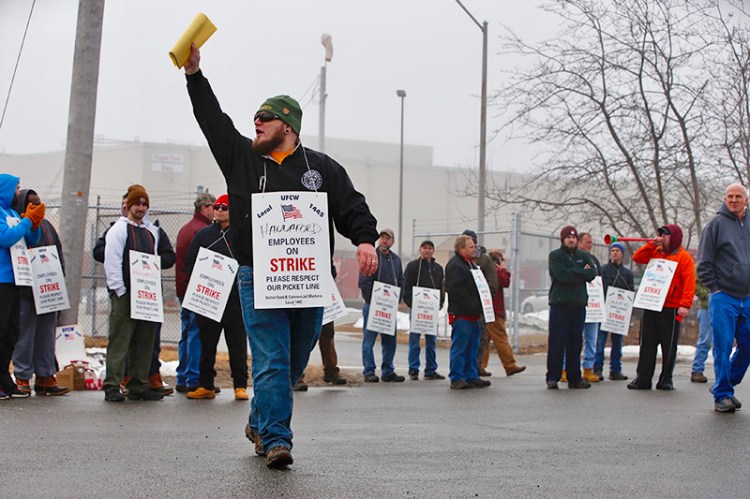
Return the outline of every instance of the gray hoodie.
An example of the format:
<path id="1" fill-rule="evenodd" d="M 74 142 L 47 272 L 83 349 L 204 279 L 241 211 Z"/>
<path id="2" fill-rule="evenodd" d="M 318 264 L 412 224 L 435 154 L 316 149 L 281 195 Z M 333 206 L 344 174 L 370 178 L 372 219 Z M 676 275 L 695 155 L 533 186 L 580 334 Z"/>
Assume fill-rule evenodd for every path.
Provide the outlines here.
<path id="1" fill-rule="evenodd" d="M 746 214 L 741 221 L 723 203 L 716 215 L 709 222 L 705 227 L 699 244 L 697 274 L 701 283 L 713 293 L 720 290 L 736 297 L 743 297 L 750 296 L 750 222 Z"/>

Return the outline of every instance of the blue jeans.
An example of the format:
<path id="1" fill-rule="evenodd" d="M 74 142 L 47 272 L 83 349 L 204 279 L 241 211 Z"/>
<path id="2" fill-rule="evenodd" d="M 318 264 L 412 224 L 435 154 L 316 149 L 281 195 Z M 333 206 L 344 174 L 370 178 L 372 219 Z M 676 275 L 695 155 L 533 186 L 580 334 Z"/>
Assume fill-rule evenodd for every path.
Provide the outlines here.
<path id="1" fill-rule="evenodd" d="M 699 338 L 696 347 L 695 357 L 692 366 L 692 372 L 698 372 L 703 373 L 705 366 L 705 362 L 707 358 L 709 349 L 711 348 L 712 338 L 710 319 L 708 310 L 704 309 L 699 309 L 697 313 L 699 324 Z"/>
<path id="2" fill-rule="evenodd" d="M 622 369 L 621 359 L 622 357 L 623 335 L 612 333 L 611 338 L 610 367 L 610 373 L 621 373 Z M 604 353 L 607 340 L 610 333 L 600 329 L 598 333 L 595 359 L 594 366 L 594 370 L 602 370 L 604 365 Z"/>
<path id="3" fill-rule="evenodd" d="M 471 321 L 457 317 L 452 324 L 450 355 L 450 370 L 449 377 L 452 382 L 463 380 L 468 382 L 472 382 L 479 379 L 477 362 L 477 353 L 479 348 L 480 332 L 480 328 L 479 321 Z"/>
<path id="4" fill-rule="evenodd" d="M 437 369 L 436 354 L 436 336 L 425 334 L 425 369 L 424 374 L 428 376 L 434 374 Z M 418 372 L 420 368 L 420 357 L 421 349 L 420 342 L 421 334 L 411 332 L 409 338 L 409 350 L 408 359 L 410 372 Z"/>
<path id="5" fill-rule="evenodd" d="M 254 304 L 254 279 L 252 266 L 240 266 L 238 273 L 238 284 L 244 324 L 250 345 L 252 360 L 253 395 L 248 423 L 262 438 L 263 446 L 266 451 L 279 446 L 291 449 L 293 433 L 290 427 L 293 407 L 292 388 L 301 377 L 308 362 L 310 353 L 316 344 L 321 331 L 323 307 L 284 309 L 255 309 Z"/>
<path id="6" fill-rule="evenodd" d="M 720 291 L 710 295 L 709 302 L 709 313 L 713 336 L 713 346 L 715 382 L 711 390 L 716 402 L 734 395 L 734 386 L 741 382 L 750 364 L 750 297 L 738 298 Z M 735 338 L 738 344 L 735 353 L 730 357 Z"/>
<path id="7" fill-rule="evenodd" d="M 585 369 L 591 369 L 594 367 L 595 361 L 596 348 L 598 339 L 598 334 L 600 329 L 601 323 L 595 322 L 597 323 L 585 323 L 583 329 L 583 360 L 582 367 Z"/>
<path id="8" fill-rule="evenodd" d="M 363 365 L 363 375 L 367 376 L 375 373 L 376 368 L 373 350 L 376 339 L 379 333 L 367 329 L 367 319 L 369 312 L 370 304 L 364 302 L 363 309 L 363 316 L 364 320 L 363 327 L 362 359 Z M 395 369 L 393 361 L 395 355 L 397 343 L 395 334 L 393 335 L 380 334 L 381 340 L 381 350 L 382 354 L 381 375 L 386 376 L 393 374 Z"/>
<path id="9" fill-rule="evenodd" d="M 195 317 L 195 313 L 182 307 L 180 314 L 182 325 L 181 338 L 178 344 L 178 365 L 176 369 L 176 384 L 191 387 L 197 387 L 199 384 L 199 367 L 201 351 L 201 344 L 199 328 Z M 181 304 L 183 299 L 179 299 Z"/>

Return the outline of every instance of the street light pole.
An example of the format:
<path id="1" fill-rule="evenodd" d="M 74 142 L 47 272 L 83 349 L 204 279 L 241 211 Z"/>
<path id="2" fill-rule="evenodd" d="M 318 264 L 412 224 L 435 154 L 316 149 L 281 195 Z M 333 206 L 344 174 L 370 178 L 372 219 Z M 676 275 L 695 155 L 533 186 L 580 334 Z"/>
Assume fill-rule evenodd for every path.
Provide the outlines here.
<path id="1" fill-rule="evenodd" d="M 487 90 L 487 57 L 488 35 L 488 24 L 485 20 L 481 25 L 477 20 L 459 0 L 455 0 L 459 5 L 480 29 L 483 35 L 482 70 L 481 93 L 480 130 L 479 178 L 478 193 L 478 223 L 477 228 L 478 242 L 482 243 L 485 227 L 485 202 L 486 180 L 486 132 Z"/>
<path id="2" fill-rule="evenodd" d="M 325 49 L 325 57 L 324 64 L 321 68 L 320 81 L 319 104 L 319 139 L 318 150 L 321 152 L 325 152 L 325 108 L 327 96 L 326 89 L 326 77 L 327 63 L 331 62 L 333 53 L 332 40 L 331 35 L 324 33 L 321 37 L 321 42 Z"/>
<path id="3" fill-rule="evenodd" d="M 397 90 L 396 93 L 401 100 L 401 119 L 400 142 L 399 184 L 399 198 L 398 221 L 398 253 L 399 257 L 403 257 L 402 250 L 402 246 L 403 234 L 402 230 L 403 208 L 403 184 L 404 162 L 404 104 L 406 93 L 404 90 Z"/>

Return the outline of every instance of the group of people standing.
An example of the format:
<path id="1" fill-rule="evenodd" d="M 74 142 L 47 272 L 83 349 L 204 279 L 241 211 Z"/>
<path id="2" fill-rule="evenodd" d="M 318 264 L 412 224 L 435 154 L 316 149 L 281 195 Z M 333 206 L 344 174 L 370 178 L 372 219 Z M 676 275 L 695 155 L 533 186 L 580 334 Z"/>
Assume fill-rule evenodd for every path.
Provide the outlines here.
<path id="1" fill-rule="evenodd" d="M 517 364 L 508 340 L 505 324 L 505 309 L 503 289 L 510 286 L 510 273 L 500 250 L 488 251 L 477 245 L 477 234 L 469 229 L 455 239 L 454 252 L 444 270 L 433 256 L 435 249 L 433 241 L 425 240 L 420 245 L 418 258 L 408 263 L 404 273 L 400 257 L 391 250 L 396 236 L 391 229 L 380 230 L 377 248 L 378 272 L 372 275 L 359 275 L 359 285 L 364 300 L 363 311 L 362 373 L 366 383 L 385 382 L 403 382 L 407 378 L 396 373 L 393 361 L 397 345 L 395 324 L 392 334 L 380 333 L 367 328 L 374 284 L 378 282 L 400 287 L 400 299 L 411 309 L 414 288 L 428 288 L 440 291 L 439 308 L 448 294 L 448 317 L 452 328 L 449 377 L 451 389 L 484 388 L 492 383 L 479 377 L 492 375 L 486 369 L 490 352 L 489 338 L 493 342 L 507 375 L 511 376 L 524 371 L 525 367 Z M 436 349 L 436 329 L 433 335 L 410 331 L 408 360 L 410 380 L 418 380 L 420 373 L 421 339 L 424 335 L 425 349 L 425 365 L 423 373 L 424 380 L 442 380 L 446 377 L 437 372 Z M 484 320 L 484 312 L 478 285 L 472 271 L 480 272 L 491 294 L 494 320 L 488 322 Z M 378 335 L 380 335 L 382 356 L 381 377 L 377 376 L 373 348 Z"/>

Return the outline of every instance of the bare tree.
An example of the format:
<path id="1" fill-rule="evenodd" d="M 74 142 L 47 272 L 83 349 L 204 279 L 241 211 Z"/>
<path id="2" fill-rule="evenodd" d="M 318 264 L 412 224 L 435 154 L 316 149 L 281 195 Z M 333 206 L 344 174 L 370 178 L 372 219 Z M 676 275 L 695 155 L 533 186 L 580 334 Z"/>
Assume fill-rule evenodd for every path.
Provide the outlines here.
<path id="1" fill-rule="evenodd" d="M 511 137 L 527 139 L 540 150 L 536 172 L 526 181 L 491 186 L 486 196 L 496 205 L 523 204 L 549 213 L 549 219 L 594 223 L 620 234 L 648 236 L 664 223 L 681 223 L 687 236 L 700 235 L 707 214 L 715 209 L 717 178 L 737 177 L 738 173 L 723 167 L 717 156 L 717 145 L 722 144 L 736 171 L 742 163 L 742 178 L 748 178 L 750 161 L 747 148 L 748 122 L 747 76 L 748 54 L 744 28 L 722 23 L 717 2 L 708 0 L 620 0 L 559 0 L 542 7 L 559 18 L 562 28 L 552 39 L 530 45 L 508 29 L 505 36 L 505 52 L 533 63 L 510 71 L 510 83 L 499 89 L 493 99 L 505 121 L 504 129 Z M 727 101 L 721 112 L 716 111 L 719 84 L 714 73 L 725 73 L 728 33 L 720 33 L 721 24 L 731 30 L 737 51 L 734 77 L 721 79 L 723 85 L 744 89 L 745 93 Z M 741 118 L 745 126 L 740 132 L 731 120 Z M 476 183 L 470 182 L 469 195 L 476 192 Z M 746 114 L 738 118 L 738 107 Z M 720 117 L 726 124 L 717 126 Z"/>

